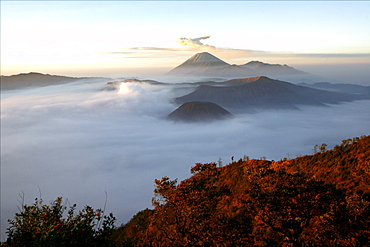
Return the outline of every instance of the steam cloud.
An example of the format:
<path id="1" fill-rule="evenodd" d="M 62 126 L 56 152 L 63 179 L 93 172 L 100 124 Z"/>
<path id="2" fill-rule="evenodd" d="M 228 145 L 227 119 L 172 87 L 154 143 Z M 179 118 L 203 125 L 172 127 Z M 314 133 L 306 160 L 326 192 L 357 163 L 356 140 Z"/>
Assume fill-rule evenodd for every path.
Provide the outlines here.
<path id="1" fill-rule="evenodd" d="M 179 38 L 175 41 L 178 41 L 176 42 L 184 46 L 188 46 L 193 47 L 199 50 L 203 48 L 215 48 L 214 46 L 206 45 L 201 42 L 201 40 L 207 39 L 211 37 L 209 36 L 202 36 L 204 37 L 192 38 L 187 38 L 183 37 Z"/>
<path id="2" fill-rule="evenodd" d="M 176 93 L 172 87 L 158 85 L 130 83 L 122 84 L 117 91 L 109 91 L 101 90 L 108 81 L 102 80 L 94 80 L 55 86 L 2 92 L 1 105 L 1 170 L 2 174 L 1 183 L 1 240 L 5 240 L 6 235 L 7 219 L 13 218 L 19 204 L 19 194 L 25 194 L 25 203 L 32 204 L 35 197 L 40 197 L 39 188 L 46 203 L 61 195 L 81 208 L 87 204 L 96 208 L 103 207 L 106 190 L 108 194 L 107 211 L 116 214 L 118 225 L 127 221 L 138 211 L 150 207 L 154 189 L 153 180 L 165 176 L 180 180 L 190 176 L 189 169 L 197 162 L 217 162 L 221 156 L 224 166 L 231 161 L 230 157 L 234 155 L 238 159 L 246 155 L 257 159 L 265 155 L 269 159 L 293 158 L 299 155 L 311 154 L 314 144 L 327 143 L 329 148 L 348 138 L 369 134 L 370 128 L 370 101 L 361 101 L 324 107 L 306 107 L 299 111 L 267 111 L 254 114 L 237 115 L 235 119 L 204 124 L 176 123 L 166 120 L 166 116 L 177 107 L 170 103 Z"/>

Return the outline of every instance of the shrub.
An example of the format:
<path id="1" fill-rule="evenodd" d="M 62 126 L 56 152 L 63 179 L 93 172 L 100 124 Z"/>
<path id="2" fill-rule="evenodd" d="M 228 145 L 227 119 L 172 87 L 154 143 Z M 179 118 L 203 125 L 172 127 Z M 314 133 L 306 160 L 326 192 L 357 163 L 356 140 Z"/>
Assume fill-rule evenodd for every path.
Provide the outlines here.
<path id="1" fill-rule="evenodd" d="M 34 204 L 30 206 L 23 205 L 19 213 L 16 213 L 15 218 L 9 221 L 10 226 L 7 230 L 8 237 L 7 242 L 7 246 L 32 246 L 36 247 L 51 246 L 55 247 L 62 246 L 68 246 L 72 247 L 77 246 L 81 247 L 88 246 L 112 246 L 110 237 L 114 230 L 114 226 L 115 218 L 111 212 L 109 215 L 104 215 L 104 211 L 100 209 L 94 210 L 91 206 L 86 206 L 77 213 L 75 213 L 76 203 L 67 210 L 67 207 L 62 204 L 62 197 L 59 197 L 49 205 L 43 204 L 43 200 L 36 198 Z"/>

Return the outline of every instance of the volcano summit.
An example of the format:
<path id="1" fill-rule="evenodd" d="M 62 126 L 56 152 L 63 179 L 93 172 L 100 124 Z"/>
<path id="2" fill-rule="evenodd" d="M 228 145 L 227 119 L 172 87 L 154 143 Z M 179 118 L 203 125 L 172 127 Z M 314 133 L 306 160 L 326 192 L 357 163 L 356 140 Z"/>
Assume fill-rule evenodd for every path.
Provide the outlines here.
<path id="1" fill-rule="evenodd" d="M 301 71 L 287 65 L 273 64 L 264 63 L 259 61 L 253 61 L 240 65 L 230 64 L 207 52 L 204 52 L 196 54 L 184 62 L 167 73 L 167 75 L 193 77 L 218 77 L 227 79 L 251 77 L 261 76 L 261 75 L 284 80 L 305 81 L 301 79 L 314 76 Z"/>

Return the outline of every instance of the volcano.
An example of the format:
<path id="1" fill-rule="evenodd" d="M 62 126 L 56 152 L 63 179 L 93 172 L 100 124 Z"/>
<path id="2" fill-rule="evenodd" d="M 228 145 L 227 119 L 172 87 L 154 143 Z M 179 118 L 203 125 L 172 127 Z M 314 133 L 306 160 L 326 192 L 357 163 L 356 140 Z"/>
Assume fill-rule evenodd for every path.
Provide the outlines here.
<path id="1" fill-rule="evenodd" d="M 250 78 L 230 80 L 209 85 L 199 85 L 194 92 L 174 99 L 175 103 L 182 104 L 186 102 L 201 101 L 212 102 L 229 110 L 253 111 L 257 109 L 300 109 L 297 107 L 301 105 L 324 106 L 327 104 L 336 104 L 342 102 L 347 102 L 355 100 L 365 99 L 367 97 L 362 95 L 332 92 L 321 90 L 300 86 L 287 82 L 273 79 L 263 76 Z"/>
<path id="2" fill-rule="evenodd" d="M 227 79 L 263 76 L 267 76 L 278 79 L 300 82 L 308 79 L 313 80 L 317 80 L 317 76 L 312 75 L 296 69 L 287 65 L 273 64 L 264 63 L 259 61 L 252 61 L 242 65 L 230 64 L 222 60 L 207 52 L 197 53 L 186 61 L 167 73 L 167 75 L 171 75 L 195 77 L 203 77 L 210 78 L 215 77 Z"/>
<path id="3" fill-rule="evenodd" d="M 187 60 L 183 63 L 176 67 L 166 74 L 171 75 L 201 75 L 207 73 L 204 71 L 209 70 L 213 71 L 213 69 L 214 69 L 226 67 L 231 65 L 227 63 L 211 54 L 207 52 L 201 52 L 203 53 L 198 53 L 193 56 Z"/>
<path id="4" fill-rule="evenodd" d="M 193 122 L 208 122 L 218 120 L 226 119 L 232 117 L 232 114 L 223 108 L 216 104 L 211 102 L 188 102 L 183 104 L 178 108 L 174 111 L 168 115 L 168 119 L 176 121 Z"/>

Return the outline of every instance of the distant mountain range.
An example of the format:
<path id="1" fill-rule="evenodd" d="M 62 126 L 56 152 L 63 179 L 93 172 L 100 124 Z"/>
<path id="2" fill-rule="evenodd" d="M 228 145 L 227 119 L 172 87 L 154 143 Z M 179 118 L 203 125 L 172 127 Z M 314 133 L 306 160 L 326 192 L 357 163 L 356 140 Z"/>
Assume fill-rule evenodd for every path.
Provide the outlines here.
<path id="1" fill-rule="evenodd" d="M 299 85 L 312 88 L 330 91 L 337 92 L 347 93 L 356 94 L 369 95 L 370 97 L 370 86 L 365 86 L 353 84 L 335 84 L 327 82 L 319 82 L 317 83 L 310 84 L 306 83 L 299 83 Z"/>
<path id="2" fill-rule="evenodd" d="M 370 99 L 370 87 L 351 84 L 332 84 L 328 83 L 302 84 L 295 84 L 281 80 L 272 79 L 265 76 L 259 76 L 221 81 L 201 81 L 193 83 L 166 83 L 150 80 L 127 79 L 107 83 L 103 90 L 118 90 L 121 83 L 146 83 L 170 88 L 176 96 L 173 101 L 179 108 L 170 114 L 167 118 L 178 121 L 199 121 L 223 119 L 233 113 L 248 112 L 252 113 L 258 111 L 268 109 L 299 109 L 301 105 L 322 106 L 357 100 Z M 198 66 L 211 70 L 237 71 L 241 69 L 250 70 L 265 70 L 290 71 L 291 74 L 300 72 L 286 65 L 270 65 L 259 62 L 250 62 L 241 66 L 229 65 L 208 53 L 202 53 L 184 64 L 190 71 L 196 71 Z M 85 77 L 80 78 L 45 74 L 32 72 L 10 76 L 1 76 L 1 89 L 3 90 L 54 85 L 73 82 L 85 79 L 97 79 Z"/>
<path id="3" fill-rule="evenodd" d="M 209 121 L 220 120 L 232 117 L 232 114 L 223 108 L 218 105 L 214 103 L 208 102 L 187 102 L 182 105 L 174 111 L 168 115 L 168 119 L 176 121 L 195 122 L 200 122 Z"/>
<path id="4" fill-rule="evenodd" d="M 1 90 L 10 90 L 22 88 L 33 87 L 38 87 L 54 85 L 62 84 L 77 81 L 83 79 L 88 79 L 88 77 L 71 77 L 55 75 L 43 74 L 41 73 L 32 72 L 28 73 L 23 73 L 15 75 L 7 76 L 1 76 L 1 83 L 0 81 Z"/>
<path id="5" fill-rule="evenodd" d="M 184 62 L 167 73 L 167 75 L 178 76 L 203 77 L 213 77 L 230 78 L 264 76 L 280 79 L 287 79 L 300 82 L 309 80 L 309 81 L 316 77 L 305 72 L 296 69 L 287 65 L 273 64 L 264 63 L 259 61 L 252 61 L 242 65 L 232 65 L 222 60 L 207 52 L 204 52 L 196 54 Z"/>
<path id="6" fill-rule="evenodd" d="M 230 110 L 245 111 L 253 111 L 259 109 L 299 109 L 299 105 L 310 105 L 323 106 L 326 104 L 336 104 L 342 102 L 347 102 L 355 100 L 368 99 L 370 98 L 368 95 L 364 95 L 344 93 L 332 92 L 296 85 L 288 82 L 272 79 L 262 76 L 250 78 L 229 80 L 222 82 L 207 82 L 207 85 L 201 85 L 196 88 L 194 92 L 188 94 L 174 99 L 174 102 L 179 105 L 187 102 L 198 101 L 212 102 L 220 106 Z"/>
<path id="7" fill-rule="evenodd" d="M 232 114 L 245 113 L 252 113 L 258 111 L 269 109 L 292 109 L 299 110 L 301 106 L 307 105 L 312 106 L 327 106 L 327 104 L 337 104 L 343 102 L 350 102 L 356 100 L 370 99 L 370 95 L 366 86 L 323 83 L 321 84 L 305 84 L 299 85 L 279 80 L 272 79 L 264 76 L 246 78 L 221 81 L 203 81 L 191 83 L 166 83 L 150 80 L 144 80 L 132 79 L 107 83 L 117 90 L 120 83 L 147 83 L 155 85 L 168 86 L 172 88 L 174 94 L 179 96 L 173 99 L 173 103 L 179 108 L 169 114 L 168 118 L 177 121 L 195 122 L 209 120 L 224 119 L 222 112 L 224 110 Z M 325 90 L 314 88 L 321 86 L 329 87 L 332 90 Z"/>

